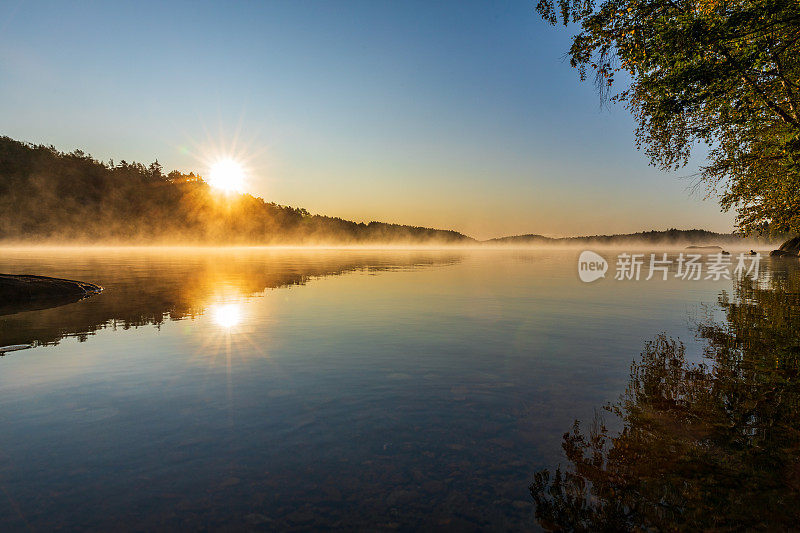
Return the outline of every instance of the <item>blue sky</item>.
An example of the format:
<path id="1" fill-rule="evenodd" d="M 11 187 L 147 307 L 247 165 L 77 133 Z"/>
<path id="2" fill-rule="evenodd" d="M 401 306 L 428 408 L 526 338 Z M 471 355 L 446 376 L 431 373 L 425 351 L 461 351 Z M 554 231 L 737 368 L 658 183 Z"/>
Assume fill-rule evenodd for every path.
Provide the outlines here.
<path id="1" fill-rule="evenodd" d="M 565 58 L 570 39 L 563 27 L 552 28 L 535 13 L 535 1 L 483 2 L 303 2 L 84 2 L 23 2 L 7 0 L 0 7 L 0 134 L 69 151 L 79 148 L 103 160 L 160 161 L 166 169 L 206 172 L 209 162 L 223 153 L 242 158 L 248 171 L 247 191 L 269 200 L 358 221 L 377 220 L 457 229 L 480 238 L 523 233 L 562 235 L 626 232 L 674 227 L 731 231 L 733 215 L 720 213 L 716 203 L 688 190 L 697 165 L 670 174 L 648 166 L 646 157 L 635 149 L 632 118 L 621 108 L 602 109 L 592 83 L 580 83 Z"/>

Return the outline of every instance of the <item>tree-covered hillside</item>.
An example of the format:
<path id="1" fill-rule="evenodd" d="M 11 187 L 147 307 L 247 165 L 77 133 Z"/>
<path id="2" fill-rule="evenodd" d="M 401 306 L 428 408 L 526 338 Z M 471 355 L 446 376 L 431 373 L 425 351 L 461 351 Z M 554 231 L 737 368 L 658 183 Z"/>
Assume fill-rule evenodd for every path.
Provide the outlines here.
<path id="1" fill-rule="evenodd" d="M 278 205 L 247 194 L 218 194 L 195 173 L 185 174 L 173 171 L 165 175 L 157 162 L 147 166 L 137 163 L 103 163 L 80 151 L 61 153 L 51 146 L 33 145 L 0 136 L 0 240 L 67 240 L 83 242 L 151 242 L 202 244 L 333 244 L 427 242 L 447 243 L 472 242 L 472 239 L 457 232 L 376 222 L 358 223 L 337 218 L 309 214 L 305 209 Z"/>

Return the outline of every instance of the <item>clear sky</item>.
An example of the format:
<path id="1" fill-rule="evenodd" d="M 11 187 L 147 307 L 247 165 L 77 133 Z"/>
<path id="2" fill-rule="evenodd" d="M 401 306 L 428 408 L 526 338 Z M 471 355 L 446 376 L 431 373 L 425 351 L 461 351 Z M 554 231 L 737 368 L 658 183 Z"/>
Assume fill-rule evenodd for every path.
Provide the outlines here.
<path id="1" fill-rule="evenodd" d="M 247 191 L 271 201 L 358 221 L 376 220 L 455 229 L 479 238 L 528 233 L 563 235 L 627 232 L 674 227 L 731 231 L 733 215 L 720 213 L 716 202 L 689 191 L 694 166 L 675 173 L 658 172 L 634 146 L 634 122 L 623 108 L 603 109 L 591 83 L 580 83 L 565 58 L 570 39 L 563 27 L 550 27 L 535 13 L 535 1 L 477 2 L 386 1 L 174 2 L 29 2 L 5 0 L 0 4 L 0 134 L 28 142 L 51 144 L 66 152 L 79 148 L 103 160 L 160 161 L 166 170 L 207 172 L 208 161 L 226 151 L 244 159 L 248 170 Z"/>

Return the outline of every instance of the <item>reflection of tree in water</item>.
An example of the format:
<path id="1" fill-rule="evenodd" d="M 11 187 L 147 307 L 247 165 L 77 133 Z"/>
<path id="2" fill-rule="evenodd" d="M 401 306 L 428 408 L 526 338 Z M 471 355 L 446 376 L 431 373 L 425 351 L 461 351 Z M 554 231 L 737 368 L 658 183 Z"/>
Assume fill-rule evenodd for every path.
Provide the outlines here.
<path id="1" fill-rule="evenodd" d="M 16 265 L 16 270 L 29 269 L 41 274 L 89 280 L 106 288 L 100 295 L 69 305 L 0 316 L 0 345 L 27 343 L 52 344 L 67 336 L 75 336 L 81 340 L 106 327 L 125 329 L 152 324 L 158 326 L 166 321 L 193 317 L 203 314 L 210 304 L 221 301 L 257 295 L 265 290 L 305 284 L 311 279 L 359 271 L 374 272 L 454 263 L 461 259 L 457 254 L 416 252 L 396 253 L 333 253 L 315 252 L 283 253 L 231 252 L 207 253 L 180 253 L 157 256 L 145 254 L 83 258 L 70 256 L 50 264 L 49 270 L 39 261 L 31 261 L 31 265 Z"/>
<path id="2" fill-rule="evenodd" d="M 640 359 L 632 364 L 629 385 L 619 401 L 606 408 L 621 420 L 624 429 L 612 435 L 599 416 L 589 428 L 582 430 L 578 422 L 562 441 L 570 467 L 536 473 L 531 489 L 539 524 L 548 529 L 623 531 L 653 528 L 661 530 L 732 529 L 785 529 L 800 520 L 800 386 L 798 380 L 800 349 L 800 277 L 796 273 L 772 278 L 765 287 L 746 280 L 736 284 L 734 299 L 723 292 L 718 300 L 726 318 L 720 323 L 708 318 L 697 327 L 705 343 L 706 364 L 688 362 L 683 344 L 661 334 L 646 344 Z"/>

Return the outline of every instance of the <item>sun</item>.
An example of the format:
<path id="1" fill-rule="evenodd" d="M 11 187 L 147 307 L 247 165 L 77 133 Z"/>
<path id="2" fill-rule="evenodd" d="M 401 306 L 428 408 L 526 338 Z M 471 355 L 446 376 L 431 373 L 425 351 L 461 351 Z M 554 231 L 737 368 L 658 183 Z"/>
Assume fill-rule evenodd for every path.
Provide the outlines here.
<path id="1" fill-rule="evenodd" d="M 210 168 L 208 183 L 211 186 L 226 192 L 242 192 L 244 189 L 245 173 L 241 164 L 233 159 L 225 158 L 227 159 L 221 159 L 214 163 Z"/>

